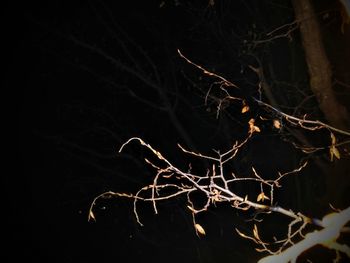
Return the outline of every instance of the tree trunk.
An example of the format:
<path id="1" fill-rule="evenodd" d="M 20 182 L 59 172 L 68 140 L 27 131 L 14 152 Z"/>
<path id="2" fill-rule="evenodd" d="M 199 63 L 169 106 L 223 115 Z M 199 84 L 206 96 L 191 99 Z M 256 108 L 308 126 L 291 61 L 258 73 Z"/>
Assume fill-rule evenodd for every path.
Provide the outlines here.
<path id="1" fill-rule="evenodd" d="M 322 38 L 319 24 L 312 5 L 311 0 L 292 0 L 295 12 L 296 19 L 299 23 L 302 42 L 304 49 L 308 71 L 309 71 L 310 87 L 317 99 L 320 108 L 328 122 L 333 126 L 342 129 L 348 129 L 349 125 L 349 114 L 347 110 L 343 105 L 339 103 L 334 93 L 332 86 L 332 72 L 330 63 L 327 57 Z"/>

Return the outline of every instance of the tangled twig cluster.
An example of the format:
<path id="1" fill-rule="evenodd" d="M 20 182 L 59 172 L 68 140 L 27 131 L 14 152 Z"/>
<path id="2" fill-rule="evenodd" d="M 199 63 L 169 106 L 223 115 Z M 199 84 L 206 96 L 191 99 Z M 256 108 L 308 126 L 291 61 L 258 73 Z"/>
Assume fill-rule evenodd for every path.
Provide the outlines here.
<path id="1" fill-rule="evenodd" d="M 94 209 L 97 200 L 101 198 L 122 197 L 133 199 L 134 203 L 134 213 L 138 223 L 142 225 L 137 207 L 138 201 L 151 202 L 155 213 L 159 213 L 156 206 L 159 201 L 170 199 L 181 195 L 186 196 L 186 206 L 192 215 L 194 228 L 197 235 L 205 235 L 205 229 L 196 222 L 196 214 L 207 211 L 209 207 L 218 203 L 229 203 L 233 209 L 245 210 L 254 209 L 256 214 L 265 213 L 279 213 L 291 218 L 284 238 L 268 242 L 261 239 L 257 224 L 255 224 L 251 235 L 244 233 L 240 229 L 235 230 L 241 237 L 252 240 L 259 246 L 258 251 L 267 252 L 271 255 L 263 258 L 259 262 L 296 262 L 299 255 L 315 245 L 320 244 L 328 248 L 346 254 L 350 259 L 350 246 L 338 243 L 337 239 L 341 233 L 350 231 L 346 225 L 350 220 L 350 207 L 324 216 L 322 220 L 309 217 L 299 212 L 295 212 L 277 205 L 274 195 L 275 190 L 281 186 L 281 180 L 292 174 L 296 174 L 308 165 L 306 161 L 293 170 L 286 172 L 278 172 L 274 179 L 266 179 L 252 166 L 250 175 L 242 176 L 227 169 L 227 163 L 235 158 L 244 145 L 256 134 L 262 131 L 255 123 L 255 119 L 251 118 L 247 124 L 248 129 L 245 138 L 232 144 L 230 148 L 223 152 L 215 149 L 213 155 L 206 155 L 188 150 L 178 144 L 179 149 L 184 153 L 196 158 L 203 159 L 210 163 L 210 167 L 205 174 L 197 174 L 190 165 L 187 170 L 180 169 L 158 151 L 139 137 L 132 137 L 120 147 L 119 152 L 123 151 L 126 146 L 132 142 L 136 141 L 151 152 L 157 160 L 156 162 L 145 158 L 146 163 L 155 169 L 155 174 L 152 183 L 141 188 L 135 194 L 117 193 L 109 191 L 101 194 L 94 199 L 89 211 L 89 220 L 95 220 Z M 350 135 L 347 131 L 340 130 L 317 120 L 309 120 L 304 116 L 300 118 L 286 114 L 259 99 L 253 99 L 262 107 L 269 111 L 274 111 L 290 125 L 309 130 L 328 129 L 331 135 L 331 145 L 328 146 L 332 156 L 340 157 L 334 133 L 339 133 L 346 136 Z M 229 88 L 237 88 L 237 86 L 226 79 L 192 62 L 179 51 L 179 55 L 189 63 L 201 70 L 205 74 L 216 79 L 215 83 L 227 95 L 220 101 L 237 99 L 229 94 Z M 233 190 L 236 183 L 246 181 L 254 182 L 261 188 L 254 197 L 246 195 L 240 195 Z M 193 195 L 196 191 L 205 196 L 205 201 L 200 207 L 196 204 Z M 311 224 L 320 229 L 305 234 L 305 227 Z M 243 103 L 242 113 L 249 111 L 249 107 Z M 274 123 L 276 128 L 280 128 L 281 122 Z M 210 96 L 210 89 L 207 94 L 206 99 Z M 218 103 L 218 114 L 220 110 L 220 103 Z M 277 250 L 273 249 L 277 245 Z"/>

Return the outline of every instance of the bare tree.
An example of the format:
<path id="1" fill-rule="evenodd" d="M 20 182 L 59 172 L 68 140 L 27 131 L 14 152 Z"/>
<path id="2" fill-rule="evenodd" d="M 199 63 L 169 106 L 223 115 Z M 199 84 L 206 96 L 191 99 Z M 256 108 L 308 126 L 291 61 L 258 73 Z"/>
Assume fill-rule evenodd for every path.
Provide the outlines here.
<path id="1" fill-rule="evenodd" d="M 350 143 L 349 118 L 346 108 L 339 103 L 332 89 L 332 71 L 322 43 L 320 30 L 313 10 L 309 1 L 294 0 L 294 4 L 296 16 L 295 20 L 278 27 L 264 35 L 248 34 L 251 38 L 242 40 L 247 55 L 255 59 L 256 64 L 248 63 L 245 68 L 256 76 L 259 82 L 253 83 L 254 95 L 248 93 L 228 77 L 190 59 L 178 49 L 178 56 L 201 73 L 208 81 L 201 92 L 205 106 L 213 106 L 215 118 L 219 119 L 231 106 L 239 110 L 244 133 L 242 137 L 229 141 L 224 149 L 214 149 L 211 154 L 204 154 L 196 150 L 193 139 L 177 116 L 178 102 L 185 99 L 179 95 L 177 82 L 172 86 L 167 85 L 165 78 L 149 55 L 121 29 L 111 16 L 97 16 L 121 52 L 115 55 L 98 45 L 91 43 L 82 37 L 72 34 L 66 37 L 71 43 L 108 62 L 117 71 L 123 73 L 119 83 L 112 77 L 103 75 L 83 63 L 79 64 L 82 69 L 96 75 L 111 86 L 127 94 L 129 99 L 165 114 L 187 146 L 178 144 L 179 150 L 185 157 L 199 159 L 205 166 L 207 172 L 203 173 L 193 168 L 191 163 L 186 164 L 186 169 L 181 168 L 141 137 L 133 137 L 122 143 L 118 151 L 126 156 L 126 147 L 132 143 L 136 142 L 151 152 L 151 157 L 144 160 L 154 172 L 154 176 L 135 193 L 108 191 L 95 197 L 89 209 L 88 219 L 94 221 L 98 219 L 95 209 L 100 199 L 109 198 L 130 198 L 133 202 L 133 209 L 137 222 L 142 226 L 142 218 L 139 213 L 139 202 L 150 202 L 157 215 L 159 202 L 185 195 L 183 207 L 192 217 L 194 231 L 199 236 L 205 235 L 207 230 L 196 220 L 199 214 L 207 212 L 210 207 L 226 203 L 236 210 L 253 212 L 253 226 L 251 233 L 235 227 L 235 234 L 256 243 L 258 251 L 268 253 L 259 262 L 296 262 L 301 254 L 317 245 L 321 245 L 336 252 L 336 261 L 341 257 L 350 257 L 350 249 L 348 245 L 339 241 L 339 237 L 349 234 L 350 207 L 336 208 L 330 205 L 331 213 L 325 213 L 322 218 L 316 218 L 280 205 L 276 196 L 285 181 L 303 171 L 309 164 L 307 160 L 309 156 L 318 151 L 326 151 L 331 162 L 347 158 L 347 153 L 340 148 Z M 257 49 L 280 39 L 290 39 L 299 28 L 302 37 L 310 81 L 309 86 L 314 94 L 308 94 L 292 83 L 282 83 L 304 96 L 297 106 L 288 105 L 292 110 L 286 111 L 271 84 L 271 79 L 277 83 L 278 79 L 273 77 L 273 70 L 259 58 Z M 253 166 L 245 167 L 249 170 L 248 174 L 242 174 L 233 170 L 229 164 L 262 133 L 271 131 L 271 128 L 280 139 L 288 142 L 305 156 L 293 169 L 278 172 L 272 175 L 265 174 Z M 275 237 L 274 233 L 268 236 L 262 236 L 260 230 L 266 214 L 278 214 L 285 216 L 286 227 L 283 236 Z M 299 114 L 308 100 L 315 97 L 326 120 L 311 117 L 307 113 Z M 327 135 L 328 140 L 321 145 L 314 146 L 311 140 L 304 135 L 305 130 L 313 135 L 320 131 Z M 78 144 L 65 143 L 71 147 L 98 157 L 106 157 L 91 149 L 82 147 Z M 236 190 L 243 184 L 253 184 L 258 191 L 251 193 Z M 113 130 L 103 127 L 99 127 L 120 142 L 120 138 Z M 205 203 L 197 204 L 196 193 L 202 194 L 205 198 Z M 291 134 L 299 140 L 295 141 L 285 138 Z M 252 107 L 258 107 L 258 113 L 252 113 Z M 215 1 L 210 1 L 209 7 L 215 5 Z M 124 85 L 130 79 L 129 85 Z"/>
<path id="2" fill-rule="evenodd" d="M 181 170 L 159 152 L 140 138 L 136 137 L 131 138 L 121 146 L 119 152 L 123 151 L 126 146 L 135 140 L 152 152 L 156 160 L 145 159 L 145 162 L 155 169 L 156 173 L 151 184 L 144 186 L 136 194 L 118 193 L 110 191 L 103 193 L 95 198 L 89 210 L 89 220 L 96 220 L 94 213 L 94 207 L 99 198 L 123 197 L 134 199 L 134 212 L 138 223 L 142 225 L 138 212 L 137 205 L 138 201 L 151 202 L 155 213 L 158 214 L 157 203 L 163 200 L 170 199 L 180 195 L 186 195 L 186 204 L 184 204 L 192 215 L 194 229 L 198 235 L 206 235 L 205 229 L 196 222 L 196 215 L 207 211 L 209 207 L 224 202 L 231 204 L 232 208 L 245 211 L 251 209 L 256 211 L 253 220 L 256 221 L 251 235 L 244 233 L 236 228 L 236 232 L 242 237 L 251 240 L 259 246 L 258 251 L 267 252 L 272 256 L 263 257 L 259 262 L 296 262 L 297 258 L 305 251 L 319 244 L 336 251 L 338 260 L 341 252 L 350 258 L 350 247 L 337 241 L 338 237 L 344 232 L 348 232 L 349 228 L 345 226 L 350 220 L 350 207 L 326 215 L 321 219 L 311 218 L 299 212 L 295 212 L 289 209 L 278 206 L 274 196 L 275 191 L 280 188 L 285 177 L 298 173 L 308 165 L 306 161 L 292 171 L 278 172 L 274 179 L 266 179 L 252 166 L 250 176 L 240 176 L 226 168 L 226 164 L 236 157 L 237 153 L 250 141 L 252 137 L 261 132 L 261 128 L 255 123 L 256 119 L 252 118 L 247 122 L 247 136 L 241 140 L 236 140 L 226 151 L 214 150 L 214 155 L 206 155 L 188 150 L 178 144 L 181 151 L 192 156 L 206 160 L 211 163 L 211 168 L 203 175 L 195 173 L 189 163 L 188 170 Z M 258 99 L 254 98 L 257 103 L 266 110 L 279 115 L 288 125 L 314 131 L 325 129 L 329 131 L 332 143 L 328 146 L 331 158 L 340 158 L 337 141 L 334 133 L 350 136 L 350 133 L 317 120 L 311 120 L 289 115 Z M 280 213 L 290 218 L 285 237 L 266 241 L 260 237 L 258 224 L 262 221 L 257 218 L 266 213 Z M 220 112 L 222 103 L 227 100 L 240 103 L 242 107 L 242 114 L 249 112 L 249 106 L 244 102 L 244 98 L 230 96 L 231 89 L 238 89 L 236 85 L 225 78 L 193 62 L 178 51 L 180 56 L 207 75 L 216 80 L 209 90 L 207 96 L 211 96 L 211 89 L 215 87 L 223 91 L 225 95 L 220 100 L 217 107 L 218 115 Z M 236 193 L 233 186 L 240 182 L 254 182 L 260 186 L 260 190 L 255 197 Z M 198 206 L 192 197 L 194 192 L 200 192 L 206 196 L 206 201 L 204 205 Z M 281 123 L 275 119 L 270 119 L 276 129 L 281 129 Z M 307 225 L 313 225 L 315 229 L 305 234 Z"/>

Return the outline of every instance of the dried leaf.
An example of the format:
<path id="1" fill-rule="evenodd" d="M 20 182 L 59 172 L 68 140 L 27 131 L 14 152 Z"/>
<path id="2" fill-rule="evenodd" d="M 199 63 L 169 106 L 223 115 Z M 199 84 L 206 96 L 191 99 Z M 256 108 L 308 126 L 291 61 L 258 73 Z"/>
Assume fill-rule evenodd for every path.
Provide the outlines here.
<path id="1" fill-rule="evenodd" d="M 195 224 L 195 228 L 197 232 L 203 235 L 205 235 L 206 234 L 204 228 L 199 224 Z"/>
<path id="2" fill-rule="evenodd" d="M 330 147 L 330 151 L 331 161 L 333 161 L 333 156 L 334 156 L 338 159 L 340 159 L 340 154 L 337 148 L 333 145 L 333 146 Z"/>
<path id="3" fill-rule="evenodd" d="M 335 135 L 331 132 L 330 136 L 331 134 L 331 139 L 332 145 L 335 145 L 336 143 L 336 139 Z"/>
<path id="4" fill-rule="evenodd" d="M 279 120 L 275 119 L 273 121 L 273 125 L 276 129 L 280 129 L 281 128 L 281 124 Z"/>
<path id="5" fill-rule="evenodd" d="M 257 198 L 257 202 L 258 202 L 264 198 L 264 193 L 263 192 L 259 194 Z"/>
<path id="6" fill-rule="evenodd" d="M 261 131 L 260 128 L 254 125 L 255 121 L 255 119 L 251 118 L 253 119 L 248 120 L 250 121 L 248 122 L 250 131 L 248 132 L 252 133 L 255 132 L 259 132 Z"/>
<path id="7" fill-rule="evenodd" d="M 250 109 L 248 105 L 245 105 L 242 109 L 242 111 L 240 112 L 244 113 L 248 112 Z"/>
<path id="8" fill-rule="evenodd" d="M 266 200 L 264 199 L 269 200 L 269 197 L 264 194 L 264 192 L 262 192 L 258 195 L 257 200 L 257 202 L 262 201 Z"/>
<path id="9" fill-rule="evenodd" d="M 340 154 L 338 150 L 334 145 L 333 148 L 332 146 L 333 152 L 334 154 L 337 159 L 340 159 Z"/>

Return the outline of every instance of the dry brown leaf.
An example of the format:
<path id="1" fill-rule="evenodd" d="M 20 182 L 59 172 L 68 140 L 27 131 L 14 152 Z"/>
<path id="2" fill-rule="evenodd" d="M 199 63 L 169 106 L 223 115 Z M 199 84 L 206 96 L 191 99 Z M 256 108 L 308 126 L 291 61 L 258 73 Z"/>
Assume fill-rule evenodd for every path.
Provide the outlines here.
<path id="1" fill-rule="evenodd" d="M 336 139 L 335 135 L 331 132 L 330 136 L 331 134 L 331 139 L 332 145 L 335 145 L 336 143 Z"/>
<path id="2" fill-rule="evenodd" d="M 273 121 L 273 125 L 276 129 L 280 129 L 281 128 L 281 124 L 279 120 L 275 119 Z"/>
<path id="3" fill-rule="evenodd" d="M 331 161 L 333 161 L 333 156 L 334 156 L 338 159 L 340 159 L 340 154 L 337 148 L 333 145 L 333 146 L 330 147 L 330 151 Z"/>
<path id="4" fill-rule="evenodd" d="M 249 111 L 250 109 L 248 105 L 245 105 L 242 109 L 241 113 L 245 113 Z"/>
<path id="5" fill-rule="evenodd" d="M 266 200 L 264 199 L 269 200 L 269 197 L 264 194 L 264 192 L 262 192 L 258 195 L 257 200 L 257 202 L 262 201 Z"/>
<path id="6" fill-rule="evenodd" d="M 259 127 L 254 125 L 255 121 L 255 119 L 251 118 L 253 119 L 248 120 L 250 121 L 248 122 L 250 131 L 248 132 L 252 133 L 255 132 L 259 132 L 261 131 Z"/>
<path id="7" fill-rule="evenodd" d="M 201 234 L 204 235 L 206 234 L 204 229 L 200 224 L 196 223 L 195 226 L 196 231 Z"/>

